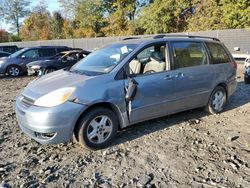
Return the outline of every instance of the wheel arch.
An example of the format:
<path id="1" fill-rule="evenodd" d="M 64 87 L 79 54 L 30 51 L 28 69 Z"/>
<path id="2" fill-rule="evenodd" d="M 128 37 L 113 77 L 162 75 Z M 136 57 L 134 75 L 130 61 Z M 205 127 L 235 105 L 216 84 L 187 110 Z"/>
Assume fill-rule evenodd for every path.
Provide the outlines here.
<path id="1" fill-rule="evenodd" d="M 77 130 L 77 126 L 80 121 L 81 121 L 82 117 L 90 111 L 95 108 L 105 108 L 109 109 L 114 112 L 115 116 L 116 115 L 118 119 L 119 127 L 117 128 L 121 129 L 123 124 L 123 119 L 121 115 L 121 113 L 118 107 L 115 105 L 109 102 L 99 102 L 91 105 L 80 114 L 74 126 L 73 133 L 75 134 Z"/>
<path id="2" fill-rule="evenodd" d="M 219 86 L 225 89 L 226 93 L 226 97 L 228 100 L 228 87 L 226 83 L 224 82 L 220 82 L 222 83 L 217 84 L 215 88 L 214 89 Z"/>

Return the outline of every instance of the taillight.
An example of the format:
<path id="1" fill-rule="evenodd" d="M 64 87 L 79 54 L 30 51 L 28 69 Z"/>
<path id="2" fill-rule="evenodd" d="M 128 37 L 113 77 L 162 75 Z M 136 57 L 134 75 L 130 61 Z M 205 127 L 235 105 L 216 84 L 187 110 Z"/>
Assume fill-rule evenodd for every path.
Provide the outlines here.
<path id="1" fill-rule="evenodd" d="M 231 61 L 233 62 L 230 62 L 231 66 L 235 69 L 237 69 L 237 63 L 235 61 Z"/>

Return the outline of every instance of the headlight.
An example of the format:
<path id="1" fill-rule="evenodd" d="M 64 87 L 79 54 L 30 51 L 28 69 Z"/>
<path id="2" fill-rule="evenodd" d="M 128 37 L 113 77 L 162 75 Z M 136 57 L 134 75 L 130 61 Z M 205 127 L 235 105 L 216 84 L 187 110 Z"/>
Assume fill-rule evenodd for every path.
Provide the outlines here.
<path id="1" fill-rule="evenodd" d="M 47 107 L 53 107 L 62 104 L 68 100 L 71 95 L 72 95 L 75 90 L 75 88 L 73 87 L 68 87 L 64 88 L 58 89 L 43 96 L 39 98 L 35 101 L 34 105 L 38 106 Z"/>
<path id="2" fill-rule="evenodd" d="M 34 65 L 30 67 L 35 70 L 37 69 L 40 69 L 42 67 L 39 65 Z"/>

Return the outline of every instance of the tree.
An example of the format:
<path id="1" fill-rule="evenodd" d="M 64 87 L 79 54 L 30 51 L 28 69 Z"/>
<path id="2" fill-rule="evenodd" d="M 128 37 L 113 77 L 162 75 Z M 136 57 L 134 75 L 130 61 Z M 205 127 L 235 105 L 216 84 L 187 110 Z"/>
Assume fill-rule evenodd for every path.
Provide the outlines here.
<path id="1" fill-rule="evenodd" d="M 34 12 L 30 13 L 30 15 L 25 19 L 20 31 L 20 35 L 23 40 L 47 40 L 52 38 L 51 23 L 52 18 L 51 17 L 49 12 L 47 11 L 45 6 L 44 5 L 40 5 L 40 6 L 34 8 Z"/>
<path id="2" fill-rule="evenodd" d="M 63 38 L 63 35 L 62 30 L 63 32 L 64 19 L 60 13 L 58 12 L 54 12 L 52 18 L 51 22 L 52 36 L 53 39 L 58 39 Z"/>
<path id="3" fill-rule="evenodd" d="M 250 1 L 248 0 L 221 0 L 222 8 L 222 12 L 223 16 L 221 20 L 224 23 L 226 28 L 232 28 L 230 29 L 241 28 L 249 28 L 250 26 Z"/>
<path id="4" fill-rule="evenodd" d="M 146 7 L 142 9 L 142 12 L 139 17 L 139 25 L 144 31 L 147 34 L 166 33 L 176 31 L 176 28 L 178 17 L 175 13 L 177 5 L 174 0 L 163 0 L 165 1 L 159 0 L 155 0 Z"/>
<path id="5" fill-rule="evenodd" d="M 16 31 L 18 36 L 19 36 L 20 20 L 20 19 L 26 17 L 24 16 L 28 15 L 29 11 L 27 7 L 29 6 L 30 2 L 29 0 L 2 0 L 0 10 L 0 16 L 2 16 L 5 20 L 8 23 L 12 24 L 14 27 Z"/>
<path id="6" fill-rule="evenodd" d="M 223 14 L 223 8 L 221 2 L 218 0 L 212 0 L 208 1 L 202 0 L 196 4 L 195 12 L 193 16 L 188 19 L 188 30 L 191 31 L 211 30 L 220 29 L 226 29 L 226 25 L 221 21 L 224 15 Z"/>
<path id="7" fill-rule="evenodd" d="M 76 7 L 75 12 L 76 12 L 74 21 L 76 24 L 76 29 L 74 33 L 75 37 L 92 37 L 103 36 L 102 29 L 101 31 L 102 28 L 105 24 L 103 19 L 104 13 L 104 11 L 101 0 L 91 0 L 93 1 L 85 0 L 78 0 L 75 9 Z"/>
<path id="8" fill-rule="evenodd" d="M 5 30 L 1 29 L 0 32 L 0 42 L 8 42 L 9 40 L 9 33 Z"/>
<path id="9" fill-rule="evenodd" d="M 107 25 L 103 30 L 105 34 L 109 36 L 120 35 L 131 35 L 135 33 L 135 17 L 137 9 L 139 6 L 139 1 L 131 0 L 105 0 L 104 2 L 104 6 L 108 15 L 106 19 L 107 23 Z"/>

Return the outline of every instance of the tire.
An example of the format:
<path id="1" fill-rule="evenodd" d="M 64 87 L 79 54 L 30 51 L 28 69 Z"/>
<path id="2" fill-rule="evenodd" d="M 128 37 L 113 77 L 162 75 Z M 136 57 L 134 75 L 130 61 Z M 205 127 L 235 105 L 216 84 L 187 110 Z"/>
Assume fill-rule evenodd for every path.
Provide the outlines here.
<path id="1" fill-rule="evenodd" d="M 52 67 L 49 67 L 45 69 L 44 74 L 47 74 L 55 71 L 58 70 Z"/>
<path id="2" fill-rule="evenodd" d="M 16 65 L 10 65 L 7 69 L 8 76 L 9 75 L 13 77 L 17 77 L 21 75 L 22 73 L 22 71 L 20 67 Z"/>
<path id="3" fill-rule="evenodd" d="M 208 113 L 215 114 L 222 112 L 226 104 L 227 100 L 227 95 L 226 91 L 223 87 L 219 86 L 217 86 L 213 91 L 211 95 L 207 105 L 205 109 Z"/>
<path id="4" fill-rule="evenodd" d="M 85 115 L 82 118 L 77 125 L 75 134 L 76 138 L 80 145 L 92 150 L 96 150 L 105 148 L 110 145 L 112 141 L 115 137 L 117 133 L 118 129 L 118 120 L 114 112 L 106 108 L 94 108 Z"/>
<path id="5" fill-rule="evenodd" d="M 244 81 L 246 84 L 250 84 L 250 76 L 246 75 L 246 72 L 244 76 Z"/>

